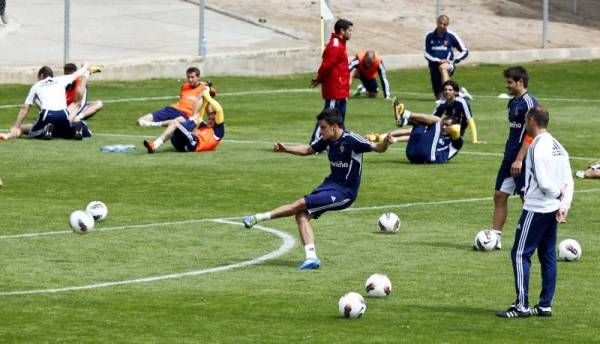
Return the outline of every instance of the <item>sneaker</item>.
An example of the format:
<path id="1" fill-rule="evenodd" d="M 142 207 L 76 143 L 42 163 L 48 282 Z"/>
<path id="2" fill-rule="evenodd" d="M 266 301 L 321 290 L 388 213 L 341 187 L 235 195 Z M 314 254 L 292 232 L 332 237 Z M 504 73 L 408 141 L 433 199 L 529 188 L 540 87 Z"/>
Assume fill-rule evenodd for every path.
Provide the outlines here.
<path id="1" fill-rule="evenodd" d="M 356 89 L 354 93 L 353 94 L 354 97 L 361 95 L 363 88 L 363 86 L 359 84 Z"/>
<path id="2" fill-rule="evenodd" d="M 320 260 L 318 259 L 311 258 L 307 258 L 297 267 L 301 270 L 318 269 L 320 266 Z"/>
<path id="3" fill-rule="evenodd" d="M 245 227 L 249 229 L 250 228 L 251 228 L 258 223 L 258 222 L 255 216 L 251 215 L 244 217 L 243 222 Z"/>
<path id="4" fill-rule="evenodd" d="M 472 95 L 468 92 L 466 88 L 462 87 L 461 86 L 459 93 L 460 96 L 464 98 L 470 100 L 468 101 L 472 101 L 473 99 Z"/>
<path id="5" fill-rule="evenodd" d="M 384 141 L 383 140 L 384 135 L 383 137 L 381 134 L 377 133 L 373 134 L 368 134 L 367 133 L 366 138 L 368 141 L 376 143 Z"/>
<path id="6" fill-rule="evenodd" d="M 149 153 L 151 154 L 156 152 L 155 145 L 154 147 L 154 142 L 150 140 L 144 140 L 143 143 L 146 148 L 148 152 Z"/>
<path id="7" fill-rule="evenodd" d="M 578 171 L 577 171 L 575 175 L 577 176 L 575 177 L 581 178 L 585 178 L 585 171 L 580 171 L 582 170 Z"/>
<path id="8" fill-rule="evenodd" d="M 501 250 L 502 246 L 501 241 L 501 236 L 499 235 L 497 235 L 497 240 L 496 244 L 494 248 L 496 250 Z"/>
<path id="9" fill-rule="evenodd" d="M 394 97 L 393 104 L 394 117 L 396 121 L 398 127 L 401 127 L 407 124 L 408 120 L 403 116 L 405 111 L 405 107 L 403 103 L 400 103 L 398 97 Z"/>
<path id="10" fill-rule="evenodd" d="M 535 316 L 544 317 L 551 317 L 552 315 L 552 311 L 550 307 L 547 307 L 547 310 L 543 310 L 539 305 L 535 305 L 530 311 L 531 315 Z"/>
<path id="11" fill-rule="evenodd" d="M 43 129 L 43 132 L 42 137 L 44 140 L 48 140 L 52 139 L 52 137 L 54 126 L 52 123 L 48 123 Z"/>
<path id="12" fill-rule="evenodd" d="M 74 134 L 73 138 L 76 140 L 82 140 L 83 136 L 82 130 L 82 126 L 80 122 L 74 124 Z"/>
<path id="13" fill-rule="evenodd" d="M 91 65 L 88 69 L 90 73 L 91 74 L 100 73 L 102 71 L 100 66 L 98 65 Z"/>
<path id="14" fill-rule="evenodd" d="M 496 316 L 504 318 L 520 318 L 529 317 L 531 314 L 531 310 L 529 309 L 525 311 L 520 311 L 515 305 L 511 305 L 506 311 L 500 311 L 496 312 Z"/>

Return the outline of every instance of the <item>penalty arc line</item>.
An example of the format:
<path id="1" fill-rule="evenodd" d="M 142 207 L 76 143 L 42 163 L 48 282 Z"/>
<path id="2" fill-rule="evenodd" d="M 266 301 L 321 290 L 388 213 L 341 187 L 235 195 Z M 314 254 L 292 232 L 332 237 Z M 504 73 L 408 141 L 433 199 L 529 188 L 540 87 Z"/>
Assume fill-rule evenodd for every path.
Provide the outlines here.
<path id="1" fill-rule="evenodd" d="M 259 257 L 249 260 L 228 265 L 205 269 L 186 272 L 133 279 L 119 281 L 105 282 L 86 285 L 57 288 L 18 291 L 0 292 L 0 296 L 9 296 L 54 293 L 92 289 L 131 284 L 145 283 L 178 278 L 201 275 L 210 273 L 221 272 L 234 269 L 258 264 L 283 255 L 291 250 L 295 244 L 295 240 L 291 235 L 279 230 L 258 225 L 253 227 L 254 228 L 274 235 L 280 237 L 283 241 L 282 245 L 277 249 Z M 242 225 L 244 224 L 223 219 L 214 219 L 213 222 L 236 225 Z"/>

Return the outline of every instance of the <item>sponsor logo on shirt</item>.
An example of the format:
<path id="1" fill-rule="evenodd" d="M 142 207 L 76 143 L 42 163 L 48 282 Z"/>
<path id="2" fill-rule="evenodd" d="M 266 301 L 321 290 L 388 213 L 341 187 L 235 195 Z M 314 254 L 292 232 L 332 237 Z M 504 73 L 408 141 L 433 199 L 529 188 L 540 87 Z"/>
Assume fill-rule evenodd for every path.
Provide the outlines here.
<path id="1" fill-rule="evenodd" d="M 348 168 L 349 166 L 350 165 L 346 162 L 340 161 L 333 162 L 332 160 L 331 165 L 331 166 L 339 168 Z"/>
<path id="2" fill-rule="evenodd" d="M 520 128 L 518 129 L 522 128 L 522 123 L 513 122 L 509 122 L 509 127 L 512 128 Z"/>

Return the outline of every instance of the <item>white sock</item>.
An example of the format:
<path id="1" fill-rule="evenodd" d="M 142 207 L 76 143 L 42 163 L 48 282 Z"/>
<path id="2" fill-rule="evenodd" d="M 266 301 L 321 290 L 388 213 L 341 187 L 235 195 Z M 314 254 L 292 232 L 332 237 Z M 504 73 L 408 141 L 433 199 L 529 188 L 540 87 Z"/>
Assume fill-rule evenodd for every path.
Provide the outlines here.
<path id="1" fill-rule="evenodd" d="M 150 126 L 156 127 L 160 127 L 161 126 L 161 122 L 150 122 Z"/>
<path id="2" fill-rule="evenodd" d="M 160 137 L 154 141 L 154 148 L 156 149 L 162 145 L 164 143 L 162 139 Z"/>
<path id="3" fill-rule="evenodd" d="M 403 114 L 403 118 L 407 120 L 409 119 L 412 113 L 411 111 L 407 110 L 405 110 Z"/>
<path id="4" fill-rule="evenodd" d="M 315 244 L 308 244 L 304 246 L 306 258 L 309 259 L 317 259 Z"/>
<path id="5" fill-rule="evenodd" d="M 502 235 L 502 231 L 496 229 L 492 229 L 492 232 L 498 236 L 501 236 Z"/>
<path id="6" fill-rule="evenodd" d="M 148 121 L 144 120 L 140 120 L 139 119 L 138 124 L 143 127 L 149 126 L 153 126 L 152 125 L 153 122 Z"/>
<path id="7" fill-rule="evenodd" d="M 271 213 L 269 212 L 265 212 L 267 213 L 257 213 L 255 216 L 258 222 L 266 221 L 271 219 Z"/>

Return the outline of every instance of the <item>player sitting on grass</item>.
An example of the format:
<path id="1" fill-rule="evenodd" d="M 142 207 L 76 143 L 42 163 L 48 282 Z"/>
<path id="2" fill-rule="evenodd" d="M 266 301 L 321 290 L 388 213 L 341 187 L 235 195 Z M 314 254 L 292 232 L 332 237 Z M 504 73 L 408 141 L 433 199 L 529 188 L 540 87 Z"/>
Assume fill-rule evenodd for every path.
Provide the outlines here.
<path id="1" fill-rule="evenodd" d="M 99 100 L 92 102 L 88 102 L 87 82 L 90 75 L 91 74 L 102 72 L 99 66 L 90 66 L 89 71 L 66 86 L 65 95 L 66 93 L 67 106 L 69 113 L 69 119 L 72 123 L 76 123 L 82 120 L 90 118 L 103 108 L 103 102 Z M 63 68 L 65 75 L 73 74 L 77 69 L 76 65 L 72 63 L 66 63 Z"/>
<path id="2" fill-rule="evenodd" d="M 211 93 L 214 94 L 214 90 L 210 89 L 206 89 L 201 95 L 200 99 L 196 104 L 192 116 L 188 118 L 179 117 L 173 120 L 169 121 L 168 126 L 162 134 L 155 141 L 144 140 L 144 145 L 149 153 L 153 153 L 166 141 L 170 139 L 172 144 L 178 152 L 193 152 L 212 151 L 219 145 L 224 135 L 225 130 L 224 125 L 224 115 L 222 107 L 216 100 L 211 97 Z M 207 121 L 202 120 L 206 111 L 207 117 Z"/>
<path id="3" fill-rule="evenodd" d="M 400 141 L 407 142 L 406 151 L 406 156 L 411 163 L 446 163 L 456 155 L 463 145 L 463 140 L 460 134 L 460 127 L 457 123 L 455 118 L 447 116 L 442 118 L 431 115 L 412 113 L 405 109 L 401 103 L 402 110 L 398 119 L 401 125 L 412 123 L 413 129 L 398 129 L 389 133 L 391 135 L 394 142 Z M 371 134 L 366 137 L 371 141 L 377 142 L 388 139 L 386 135 Z"/>
<path id="4" fill-rule="evenodd" d="M 335 108 L 329 108 L 322 111 L 317 117 L 321 137 L 310 145 L 288 146 L 277 142 L 272 149 L 276 152 L 283 152 L 296 155 L 305 156 L 327 151 L 331 173 L 320 185 L 309 194 L 290 204 L 283 205 L 268 212 L 247 216 L 243 220 L 245 227 L 249 229 L 259 222 L 284 217 L 295 216 L 301 239 L 304 245 L 306 259 L 299 265 L 299 269 L 317 269 L 320 265 L 320 261 L 317 257 L 315 248 L 314 233 L 310 223 L 310 219 L 316 219 L 326 211 L 345 209 L 353 203 L 357 196 L 361 178 L 362 154 L 369 151 L 385 152 L 392 141 L 386 140 L 380 143 L 371 143 L 359 135 L 342 129 L 342 118 Z"/>
<path id="5" fill-rule="evenodd" d="M 44 66 L 39 70 L 37 75 L 38 81 L 32 86 L 26 99 L 19 112 L 14 125 L 10 129 L 9 134 L 0 134 L 0 141 L 13 138 L 17 138 L 23 135 L 28 135 L 32 138 L 47 139 L 51 139 L 54 137 L 59 137 L 67 139 L 80 139 L 91 136 L 91 132 L 85 123 L 81 122 L 71 124 L 68 113 L 65 92 L 65 87 L 76 79 L 82 76 L 89 71 L 90 66 L 86 63 L 82 68 L 69 75 L 54 77 L 54 73 L 50 67 Z M 35 123 L 22 125 L 31 107 L 34 103 L 38 104 L 40 108 L 38 119 Z"/>

